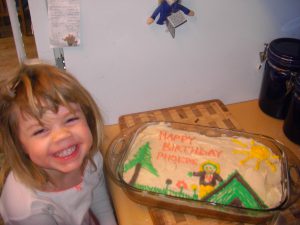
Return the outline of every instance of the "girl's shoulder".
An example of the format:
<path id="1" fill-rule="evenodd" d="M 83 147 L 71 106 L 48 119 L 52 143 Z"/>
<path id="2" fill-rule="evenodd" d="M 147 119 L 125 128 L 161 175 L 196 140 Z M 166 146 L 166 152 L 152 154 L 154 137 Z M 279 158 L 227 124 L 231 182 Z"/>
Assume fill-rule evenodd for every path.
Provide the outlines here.
<path id="1" fill-rule="evenodd" d="M 98 171 L 102 171 L 103 167 L 103 158 L 101 153 L 99 152 L 98 152 L 93 156 L 92 161 L 93 159 L 93 163 L 89 162 L 87 167 L 85 171 L 85 173 L 91 174 L 92 173 L 96 171 L 94 170 Z M 94 162 L 94 166 L 93 164 Z M 95 167 L 96 165 L 96 169 Z"/>
<path id="2" fill-rule="evenodd" d="M 97 153 L 93 156 L 93 160 L 94 160 L 96 164 L 102 165 L 103 163 L 103 158 L 101 153 L 100 152 L 99 150 L 98 152 L 95 152 Z"/>
<path id="3" fill-rule="evenodd" d="M 32 203 L 35 199 L 35 195 L 33 190 L 26 186 L 17 179 L 13 172 L 10 172 L 6 180 L 1 194 L 0 203 L 0 212 L 3 218 L 22 218 L 26 217 L 32 213 L 31 207 Z"/>

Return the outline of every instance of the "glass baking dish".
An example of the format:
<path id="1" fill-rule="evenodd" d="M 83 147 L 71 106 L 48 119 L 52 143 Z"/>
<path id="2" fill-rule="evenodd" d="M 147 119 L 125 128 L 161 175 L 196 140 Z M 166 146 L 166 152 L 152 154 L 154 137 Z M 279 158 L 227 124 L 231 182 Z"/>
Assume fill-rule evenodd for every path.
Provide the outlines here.
<path id="1" fill-rule="evenodd" d="M 289 165 L 285 151 L 286 147 L 278 141 L 270 137 L 241 131 L 171 122 L 148 122 L 123 130 L 110 145 L 105 157 L 105 165 L 109 175 L 124 191 L 130 199 L 141 204 L 149 206 L 163 208 L 189 214 L 206 216 L 234 221 L 253 223 L 259 223 L 269 221 L 279 212 L 294 203 L 299 196 L 299 183 L 290 179 L 290 172 L 293 167 L 299 175 L 299 165 Z M 280 180 L 278 184 L 277 202 L 268 207 L 248 183 L 259 171 L 274 170 Z M 216 147 L 193 149 L 183 145 L 192 144 L 198 146 L 206 146 L 207 144 L 200 143 L 194 144 L 198 135 L 205 137 L 204 142 L 209 142 L 211 147 L 215 140 L 222 140 L 222 146 L 224 141 L 233 144 L 229 144 L 228 150 L 220 150 Z M 140 147 L 135 146 L 137 141 L 144 141 L 148 138 L 143 134 L 153 132 L 153 135 L 160 135 L 159 140 L 163 139 L 163 144 L 156 146 L 151 150 L 153 155 L 149 156 L 149 147 L 141 142 Z M 233 161 L 239 162 L 238 168 L 243 167 L 239 164 L 249 164 L 245 173 L 233 169 L 225 175 L 225 171 L 229 170 L 225 164 L 219 163 L 228 158 L 227 151 L 233 152 Z M 176 175 L 170 179 L 165 177 L 161 167 L 173 170 L 174 174 L 183 173 L 184 179 L 175 180 Z M 214 172 L 214 176 L 206 174 L 202 181 L 207 177 L 210 182 L 207 186 L 201 186 L 201 176 L 207 172 L 210 166 Z M 142 158 L 147 158 L 146 162 L 137 168 L 137 162 L 141 157 L 138 151 L 133 149 L 145 149 Z M 165 186 L 160 188 L 151 185 L 157 182 L 155 177 L 164 177 L 165 182 Z M 230 205 L 224 195 L 231 191 L 239 194 L 231 195 Z M 201 160 L 205 158 L 205 163 L 196 162 L 193 157 L 197 153 Z M 269 199 L 275 198 L 276 192 L 269 191 Z M 146 180 L 147 185 L 142 185 L 137 182 L 137 175 L 139 180 Z M 166 151 L 169 155 L 159 158 L 162 151 Z M 261 184 L 258 178 L 255 182 L 258 189 Z M 147 171 L 144 179 L 140 171 Z M 273 178 L 263 178 L 272 180 L 267 184 L 272 186 Z M 250 146 L 249 152 L 245 151 L 244 146 Z M 180 152 L 175 160 L 174 151 Z M 181 153 L 188 157 L 178 158 Z M 271 154 L 267 153 L 264 148 L 270 149 Z M 178 165 L 187 163 L 187 168 Z M 242 204 L 242 196 L 246 196 Z M 156 154 L 153 149 L 159 149 Z M 155 163 L 154 159 L 162 161 Z M 251 199 L 252 203 L 246 204 Z M 149 157 L 152 159 L 149 165 Z M 130 169 L 130 175 L 126 175 Z M 274 177 L 271 171 L 270 177 Z M 252 175 L 248 170 L 253 171 Z M 187 182 L 193 179 L 192 183 Z M 205 192 L 206 188 L 210 191 Z M 189 189 L 190 194 L 186 193 Z M 247 177 L 247 183 L 245 178 L 243 176 Z M 233 150 L 232 146 L 236 146 Z M 266 146 L 262 148 L 258 146 Z"/>

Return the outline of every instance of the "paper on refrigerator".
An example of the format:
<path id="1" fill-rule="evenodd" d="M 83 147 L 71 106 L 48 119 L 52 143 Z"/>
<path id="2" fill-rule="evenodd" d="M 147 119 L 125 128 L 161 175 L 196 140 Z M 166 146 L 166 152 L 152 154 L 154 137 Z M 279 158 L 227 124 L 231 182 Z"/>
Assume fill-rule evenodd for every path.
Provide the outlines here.
<path id="1" fill-rule="evenodd" d="M 53 48 L 58 48 L 74 46 L 78 46 L 80 43 L 80 0 L 48 0 L 48 12 L 49 28 L 49 32 L 50 46 Z"/>

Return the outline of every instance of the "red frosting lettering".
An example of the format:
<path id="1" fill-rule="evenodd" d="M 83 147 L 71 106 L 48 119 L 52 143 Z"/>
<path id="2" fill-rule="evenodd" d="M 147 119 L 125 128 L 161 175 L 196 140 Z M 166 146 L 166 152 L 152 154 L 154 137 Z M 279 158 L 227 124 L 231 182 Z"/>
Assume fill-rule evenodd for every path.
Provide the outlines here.
<path id="1" fill-rule="evenodd" d="M 158 152 L 157 156 L 157 160 L 162 159 L 169 162 L 181 164 L 188 164 L 197 165 L 197 161 L 194 159 L 183 156 L 181 156 L 170 154 L 165 153 L 161 152 Z"/>
<path id="2" fill-rule="evenodd" d="M 166 131 L 160 131 L 159 138 L 160 140 L 176 142 L 180 142 L 184 143 L 191 144 L 192 142 L 195 138 L 191 136 L 183 135 L 185 134 L 181 135 L 170 133 Z"/>

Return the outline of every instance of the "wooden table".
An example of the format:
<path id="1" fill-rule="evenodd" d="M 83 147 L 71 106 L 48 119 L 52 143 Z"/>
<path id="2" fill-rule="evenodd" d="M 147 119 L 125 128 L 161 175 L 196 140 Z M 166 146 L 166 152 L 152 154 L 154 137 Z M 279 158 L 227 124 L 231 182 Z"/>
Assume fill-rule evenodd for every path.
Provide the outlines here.
<path id="1" fill-rule="evenodd" d="M 236 126 L 240 126 L 245 131 L 267 135 L 279 140 L 284 144 L 300 159 L 300 146 L 295 144 L 286 138 L 282 130 L 283 121 L 281 120 L 275 119 L 265 114 L 259 109 L 257 100 L 250 101 L 227 105 L 226 106 L 230 115 L 238 124 L 233 124 Z M 154 225 L 152 218 L 149 212 L 149 208 L 131 201 L 125 194 L 121 188 L 119 187 L 109 179 L 109 187 L 118 220 L 120 225 Z M 183 224 L 187 225 L 192 224 L 202 225 L 203 224 L 207 225 L 222 224 L 239 224 L 237 223 L 231 223 L 205 218 L 200 219 L 187 216 L 187 221 L 184 223 L 178 223 L 162 221 L 159 223 L 163 225 L 172 224 Z M 117 123 L 116 125 L 105 126 L 105 140 L 103 153 L 104 155 L 110 143 L 120 132 L 120 127 Z M 300 208 L 297 204 L 292 210 L 292 215 L 286 215 L 288 218 L 293 217 L 293 219 L 298 218 L 300 223 Z M 281 223 L 278 222 L 275 224 L 285 224 L 284 221 Z M 280 220 L 285 220 L 284 218 Z"/>

